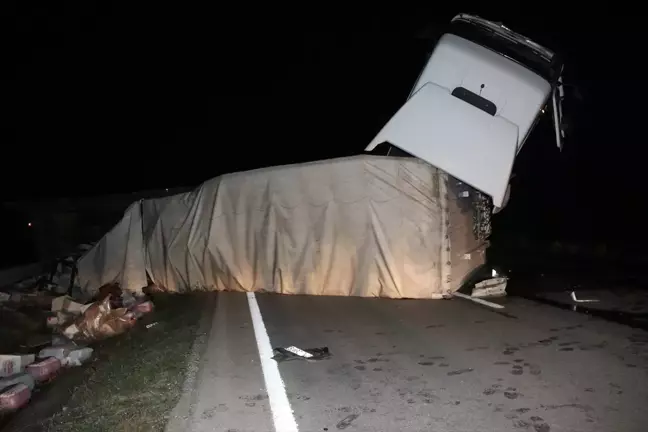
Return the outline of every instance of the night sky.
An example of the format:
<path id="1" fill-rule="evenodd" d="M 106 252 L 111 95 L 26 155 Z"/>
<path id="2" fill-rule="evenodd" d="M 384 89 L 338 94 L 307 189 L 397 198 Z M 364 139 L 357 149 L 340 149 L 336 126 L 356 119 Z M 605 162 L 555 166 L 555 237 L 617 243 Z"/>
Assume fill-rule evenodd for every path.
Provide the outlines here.
<path id="1" fill-rule="evenodd" d="M 8 51 L 3 53 L 1 113 L 4 164 L 2 175 L 3 199 L 88 195 L 193 185 L 223 173 L 274 165 L 358 154 L 406 98 L 442 26 L 460 11 L 499 21 L 564 55 L 566 81 L 577 86 L 580 97 L 565 102 L 572 129 L 562 153 L 557 152 L 549 122 L 540 126 L 518 159 L 511 203 L 497 219 L 508 228 L 558 237 L 618 239 L 618 226 L 623 225 L 625 239 L 631 226 L 639 234 L 643 213 L 632 204 L 641 202 L 644 186 L 635 173 L 643 171 L 644 160 L 640 157 L 642 116 L 641 97 L 637 93 L 639 26 L 613 20 L 609 11 L 590 12 L 587 18 L 555 10 L 524 12 L 478 8 L 398 10 L 392 6 L 358 12 L 345 10 L 256 10 L 238 11 L 160 8 L 139 10 L 115 4 L 96 6 L 87 1 L 79 6 L 35 8 L 4 6 L 2 26 Z"/>

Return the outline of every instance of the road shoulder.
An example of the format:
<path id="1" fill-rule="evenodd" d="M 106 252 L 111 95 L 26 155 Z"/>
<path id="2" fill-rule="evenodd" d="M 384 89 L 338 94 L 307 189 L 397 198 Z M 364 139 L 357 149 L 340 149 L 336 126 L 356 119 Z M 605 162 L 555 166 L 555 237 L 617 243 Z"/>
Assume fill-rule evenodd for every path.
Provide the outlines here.
<path id="1" fill-rule="evenodd" d="M 219 292 L 211 318 L 209 336 L 202 351 L 202 358 L 197 367 L 193 387 L 186 389 L 168 427 L 166 432 L 194 431 L 231 430 L 263 432 L 272 430 L 272 417 L 264 382 L 251 318 L 245 293 Z"/>

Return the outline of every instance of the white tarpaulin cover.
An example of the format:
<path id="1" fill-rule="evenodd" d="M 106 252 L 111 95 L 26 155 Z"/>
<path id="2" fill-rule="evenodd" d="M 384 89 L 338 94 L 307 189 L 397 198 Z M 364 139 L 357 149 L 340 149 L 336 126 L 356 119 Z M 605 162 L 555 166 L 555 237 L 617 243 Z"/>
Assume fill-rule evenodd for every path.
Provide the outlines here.
<path id="1" fill-rule="evenodd" d="M 122 220 L 91 250 L 78 262 L 79 280 L 84 291 L 92 295 L 104 283 L 119 282 L 125 289 L 136 291 L 147 285 L 147 274 L 152 281 L 170 291 L 199 289 L 276 292 L 286 294 L 332 295 L 404 298 L 440 298 L 445 292 L 457 289 L 461 278 L 483 261 L 484 246 L 472 237 L 472 215 L 461 211 L 447 192 L 446 175 L 419 159 L 363 155 L 354 157 L 229 174 L 207 181 L 191 193 L 136 202 L 127 210 Z"/>

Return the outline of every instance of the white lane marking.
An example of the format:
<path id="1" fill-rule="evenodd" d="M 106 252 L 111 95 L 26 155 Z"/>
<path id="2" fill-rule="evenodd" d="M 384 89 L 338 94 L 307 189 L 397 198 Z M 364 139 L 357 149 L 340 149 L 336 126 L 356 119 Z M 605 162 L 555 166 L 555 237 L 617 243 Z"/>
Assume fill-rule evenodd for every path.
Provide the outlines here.
<path id="1" fill-rule="evenodd" d="M 287 395 L 284 383 L 281 377 L 276 361 L 272 359 L 273 351 L 270 342 L 256 298 L 254 293 L 248 292 L 247 297 L 260 359 L 267 392 L 273 417 L 274 427 L 276 432 L 298 432 L 298 427 L 289 401 Z"/>
<path id="2" fill-rule="evenodd" d="M 458 297 L 466 299 L 483 305 L 489 307 L 497 309 L 504 309 L 504 306 L 478 298 L 469 296 L 465 294 L 457 292 L 456 292 L 451 295 Z"/>

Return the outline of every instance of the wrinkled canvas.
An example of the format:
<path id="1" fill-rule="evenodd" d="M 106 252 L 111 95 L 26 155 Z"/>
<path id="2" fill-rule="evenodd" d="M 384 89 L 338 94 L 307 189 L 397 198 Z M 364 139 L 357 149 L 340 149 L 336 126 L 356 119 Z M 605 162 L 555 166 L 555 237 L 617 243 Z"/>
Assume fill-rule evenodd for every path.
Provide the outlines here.
<path id="1" fill-rule="evenodd" d="M 207 290 L 263 291 L 287 294 L 331 295 L 402 298 L 439 298 L 457 288 L 465 275 L 483 262 L 485 245 L 475 240 L 472 234 L 472 215 L 461 210 L 448 190 L 446 174 L 418 159 L 363 155 L 319 162 L 277 167 L 225 175 L 208 181 L 190 193 L 137 202 L 130 207 L 121 221 L 91 250 L 78 262 L 79 280 L 84 291 L 92 295 L 103 284 L 118 281 L 123 289 L 139 292 L 147 283 L 147 274 L 154 283 L 168 291 L 179 292 L 196 289 Z"/>

